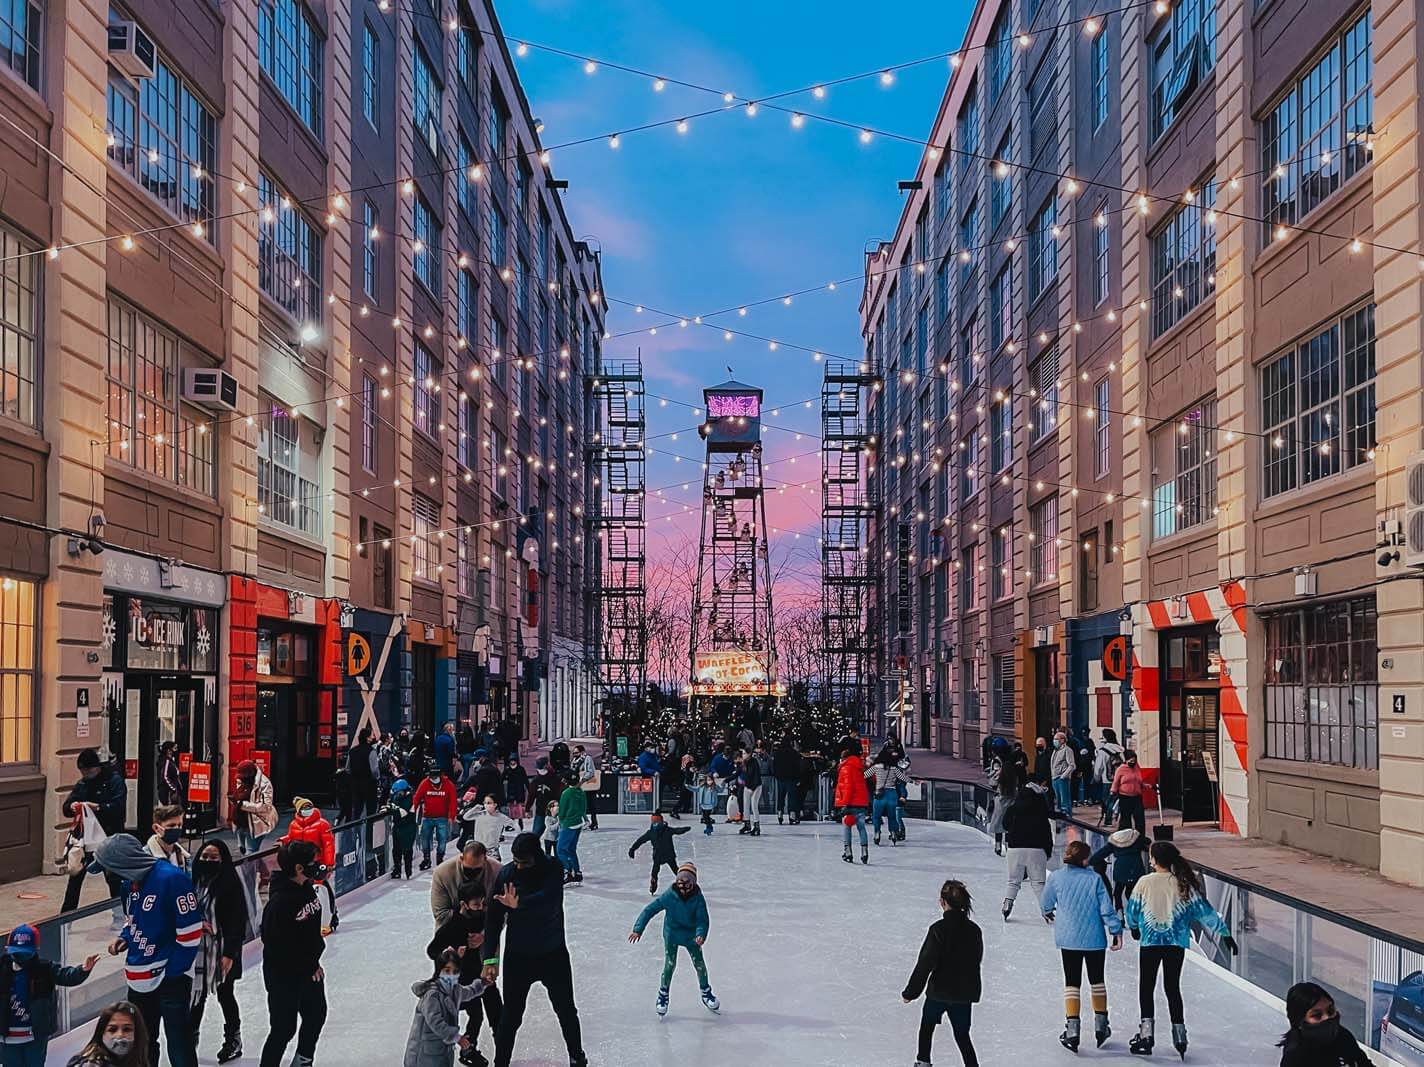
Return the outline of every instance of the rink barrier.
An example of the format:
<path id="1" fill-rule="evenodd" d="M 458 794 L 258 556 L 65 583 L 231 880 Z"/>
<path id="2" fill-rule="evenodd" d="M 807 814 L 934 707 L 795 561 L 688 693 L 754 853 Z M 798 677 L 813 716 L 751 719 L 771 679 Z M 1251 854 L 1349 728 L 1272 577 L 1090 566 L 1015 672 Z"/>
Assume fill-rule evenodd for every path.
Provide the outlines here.
<path id="1" fill-rule="evenodd" d="M 120 926 L 114 924 L 118 900 L 112 899 L 38 921 L 43 956 L 66 965 L 80 965 L 88 955 L 98 954 L 101 962 L 81 986 L 55 989 L 56 1035 L 93 1022 L 104 1007 L 128 996 L 121 958 L 107 956 L 107 946 L 117 935 Z M 335 863 L 329 882 L 337 899 L 389 872 L 389 818 L 379 815 L 335 826 Z M 248 925 L 245 942 L 250 943 L 258 938 L 262 908 L 266 901 L 268 884 L 277 868 L 277 846 L 274 834 L 271 845 L 234 861 L 246 897 Z M 318 889 L 318 898 L 326 905 L 325 893 Z M 86 877 L 102 879 L 102 875 L 92 874 Z"/>

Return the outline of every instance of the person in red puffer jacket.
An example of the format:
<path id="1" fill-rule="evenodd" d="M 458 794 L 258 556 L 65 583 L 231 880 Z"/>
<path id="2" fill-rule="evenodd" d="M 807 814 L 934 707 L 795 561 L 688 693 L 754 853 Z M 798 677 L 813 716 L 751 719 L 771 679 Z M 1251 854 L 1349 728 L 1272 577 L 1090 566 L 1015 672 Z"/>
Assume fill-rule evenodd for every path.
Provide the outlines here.
<path id="1" fill-rule="evenodd" d="M 312 881 L 322 886 L 325 890 L 329 906 L 329 920 L 323 925 L 323 935 L 328 934 L 339 926 L 339 919 L 334 892 L 331 883 L 331 874 L 335 866 L 335 841 L 333 827 L 311 800 L 299 796 L 292 799 L 295 813 L 289 825 L 287 833 L 279 842 L 285 844 L 295 841 L 306 841 L 312 844 L 316 851 L 317 862 L 327 873 L 321 877 L 312 876 Z"/>
<path id="2" fill-rule="evenodd" d="M 854 825 L 859 831 L 862 864 L 868 864 L 868 839 L 866 823 L 870 802 L 863 761 L 858 748 L 847 745 L 842 750 L 842 758 L 838 767 L 834 803 L 842 818 L 844 847 L 842 859 L 848 863 L 853 863 L 851 840 L 851 829 Z"/>

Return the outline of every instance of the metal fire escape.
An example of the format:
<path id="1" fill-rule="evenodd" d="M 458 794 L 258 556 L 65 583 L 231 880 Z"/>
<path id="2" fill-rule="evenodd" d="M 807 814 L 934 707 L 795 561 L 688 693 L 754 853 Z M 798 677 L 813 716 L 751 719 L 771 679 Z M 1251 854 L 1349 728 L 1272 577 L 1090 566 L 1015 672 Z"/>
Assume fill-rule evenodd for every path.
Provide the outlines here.
<path id="1" fill-rule="evenodd" d="M 595 579 L 596 625 L 596 668 L 605 704 L 637 709 L 646 692 L 646 580 L 645 388 L 640 358 L 636 361 L 603 365 L 592 379 L 592 393 L 599 423 L 591 445 L 591 467 L 596 481 L 591 522 L 600 569 Z"/>
<path id="2" fill-rule="evenodd" d="M 873 588 L 880 572 L 870 547 L 871 525 L 875 506 L 868 469 L 874 445 L 867 418 L 869 395 L 879 378 L 871 364 L 832 360 L 826 364 L 822 393 L 822 584 L 823 700 L 859 727 L 864 736 L 876 735 L 873 643 L 876 629 L 870 614 Z"/>

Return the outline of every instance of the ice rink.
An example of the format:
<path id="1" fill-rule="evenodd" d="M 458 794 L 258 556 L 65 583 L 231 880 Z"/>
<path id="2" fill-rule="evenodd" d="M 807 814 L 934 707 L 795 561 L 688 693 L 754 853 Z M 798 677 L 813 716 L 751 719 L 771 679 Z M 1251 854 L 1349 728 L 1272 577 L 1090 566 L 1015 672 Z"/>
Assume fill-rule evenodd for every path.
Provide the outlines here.
<path id="1" fill-rule="evenodd" d="M 723 1012 L 708 1014 L 698 999 L 695 975 L 684 954 L 674 980 L 670 1013 L 662 1020 L 653 1012 L 662 958 L 660 918 L 637 946 L 625 938 L 648 893 L 649 851 L 630 862 L 626 849 L 647 824 L 646 816 L 604 817 L 598 832 L 584 832 L 580 851 L 587 881 L 566 891 L 566 916 L 586 1050 L 594 1067 L 760 1067 L 766 1065 L 913 1064 L 920 1007 L 899 1000 L 925 930 L 938 916 L 937 891 L 944 878 L 955 876 L 969 884 L 985 939 L 984 996 L 974 1013 L 973 1037 L 984 1065 L 1035 1064 L 1071 1059 L 1060 1045 L 1062 977 L 1051 934 L 1026 886 L 1010 923 L 1000 920 L 1004 865 L 982 835 L 959 826 L 910 822 L 908 843 L 871 849 L 869 866 L 843 864 L 839 824 L 807 823 L 795 828 L 764 822 L 762 837 L 739 836 L 723 823 L 709 839 L 698 828 L 677 838 L 680 859 L 696 862 L 712 918 L 705 956 Z M 325 954 L 330 1012 L 316 1064 L 400 1064 L 415 1001 L 409 984 L 430 974 L 423 949 L 432 931 L 426 876 L 359 889 L 344 901 L 341 924 Z M 1273 1045 L 1285 1023 L 1279 1011 L 1217 970 L 1189 964 L 1183 977 L 1192 1064 L 1238 1067 L 1279 1062 Z M 1126 1042 L 1136 1028 L 1137 953 L 1130 939 L 1125 949 L 1109 956 L 1108 979 L 1114 1036 L 1103 1050 L 1093 1048 L 1089 1013 L 1081 1058 L 1102 1063 L 1177 1062 L 1160 992 L 1157 1049 L 1152 1060 L 1129 1055 Z M 536 986 L 515 1051 L 515 1064 L 558 1067 L 568 1060 L 543 990 Z M 237 984 L 248 1054 L 238 1064 L 256 1066 L 267 1028 L 260 963 L 250 957 L 247 976 Z M 199 1062 L 213 1065 L 221 1036 L 221 1014 L 214 1002 L 205 1019 Z M 935 1062 L 941 1066 L 960 1063 L 947 1023 L 937 1033 Z M 73 1035 L 53 1042 L 48 1063 L 62 1066 L 77 1044 Z M 492 1057 L 492 1037 L 484 1031 L 480 1051 Z"/>

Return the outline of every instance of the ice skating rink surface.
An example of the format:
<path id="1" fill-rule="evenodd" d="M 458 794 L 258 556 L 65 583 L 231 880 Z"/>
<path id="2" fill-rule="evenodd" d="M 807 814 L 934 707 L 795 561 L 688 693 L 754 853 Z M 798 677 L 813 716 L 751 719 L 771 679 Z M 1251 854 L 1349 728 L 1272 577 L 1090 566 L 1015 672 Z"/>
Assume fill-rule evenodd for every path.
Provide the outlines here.
<path id="1" fill-rule="evenodd" d="M 587 881 L 566 891 L 566 920 L 586 1050 L 592 1067 L 773 1067 L 914 1063 L 920 1004 L 906 1005 L 899 999 L 925 930 L 938 917 L 937 892 L 944 878 L 957 877 L 969 885 L 985 937 L 984 997 L 974 1011 L 973 1037 L 984 1067 L 1070 1062 L 1072 1055 L 1060 1046 L 1062 977 L 1052 929 L 1041 919 L 1031 890 L 1025 886 L 1009 924 L 1000 919 L 1005 863 L 981 834 L 958 826 L 911 821 L 906 845 L 870 847 L 870 865 L 842 863 L 840 825 L 822 822 L 790 827 L 764 821 L 762 837 L 741 836 L 721 822 L 709 838 L 692 819 L 693 832 L 677 837 L 679 859 L 696 862 L 712 920 L 705 954 L 722 1013 L 713 1016 L 700 1003 L 694 969 L 682 953 L 665 1019 L 653 1011 L 662 962 L 661 917 L 636 946 L 625 939 L 648 895 L 649 848 L 630 861 L 626 849 L 647 824 L 646 816 L 603 817 L 599 832 L 584 832 L 579 850 Z M 432 932 L 428 874 L 359 890 L 343 903 L 341 925 L 325 952 L 329 1010 L 316 1065 L 400 1065 L 415 1002 L 409 985 L 431 973 L 423 950 Z M 1189 963 L 1183 976 L 1191 1065 L 1275 1065 L 1282 1015 L 1217 971 Z M 1107 972 L 1113 1035 L 1104 1049 L 1094 1049 L 1088 1013 L 1080 1060 L 1108 1064 L 1178 1062 L 1160 989 L 1156 1054 L 1148 1059 L 1129 1055 L 1126 1044 L 1137 1025 L 1137 946 L 1129 939 L 1123 951 L 1109 954 Z M 536 985 L 515 1050 L 515 1065 L 561 1067 L 569 1061 L 546 997 Z M 260 962 L 249 957 L 246 976 L 235 986 L 244 1017 L 245 1067 L 257 1065 L 267 1026 Z M 213 1065 L 221 1038 L 222 1012 L 210 1002 L 200 1046 L 200 1063 Z M 935 1062 L 941 1067 L 960 1063 L 947 1022 L 936 1033 Z M 61 1067 L 78 1044 L 73 1035 L 53 1041 L 48 1063 Z M 479 1049 L 492 1058 L 492 1036 L 482 1030 Z"/>

